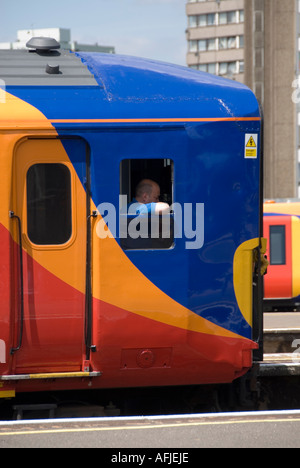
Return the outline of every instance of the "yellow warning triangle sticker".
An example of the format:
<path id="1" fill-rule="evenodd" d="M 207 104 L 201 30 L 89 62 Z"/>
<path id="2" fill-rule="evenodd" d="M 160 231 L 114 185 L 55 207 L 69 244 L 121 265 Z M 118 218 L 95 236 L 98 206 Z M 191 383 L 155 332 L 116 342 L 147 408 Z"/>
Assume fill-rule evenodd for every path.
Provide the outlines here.
<path id="1" fill-rule="evenodd" d="M 246 146 L 248 148 L 256 148 L 256 144 L 254 140 L 253 136 L 251 136 Z"/>

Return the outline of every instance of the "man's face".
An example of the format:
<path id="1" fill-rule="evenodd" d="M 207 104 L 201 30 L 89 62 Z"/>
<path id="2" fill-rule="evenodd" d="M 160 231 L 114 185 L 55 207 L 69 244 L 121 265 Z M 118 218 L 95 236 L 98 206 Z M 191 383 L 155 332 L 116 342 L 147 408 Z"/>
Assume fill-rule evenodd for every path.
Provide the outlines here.
<path id="1" fill-rule="evenodd" d="M 146 203 L 155 203 L 159 202 L 160 194 L 160 187 L 155 185 L 154 185 L 150 194 L 147 194 L 147 198 Z"/>

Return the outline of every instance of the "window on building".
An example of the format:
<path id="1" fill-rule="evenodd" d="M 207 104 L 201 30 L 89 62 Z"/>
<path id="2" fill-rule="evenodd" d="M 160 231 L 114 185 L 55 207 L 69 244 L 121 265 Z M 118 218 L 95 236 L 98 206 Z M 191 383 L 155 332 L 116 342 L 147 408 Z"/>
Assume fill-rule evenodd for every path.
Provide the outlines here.
<path id="1" fill-rule="evenodd" d="M 213 13 L 209 14 L 195 15 L 192 15 L 188 17 L 188 21 L 189 27 L 201 27 L 212 26 L 216 24 L 217 22 L 217 14 Z"/>
<path id="2" fill-rule="evenodd" d="M 209 51 L 216 50 L 216 42 L 217 42 L 215 38 L 211 39 L 208 39 L 207 42 L 207 49 L 205 49 Z"/>
<path id="3" fill-rule="evenodd" d="M 280 226 L 270 226 L 270 265 L 286 265 L 286 229 L 284 225 Z"/>
<path id="4" fill-rule="evenodd" d="M 189 43 L 189 52 L 195 53 L 198 52 L 198 41 L 196 40 L 190 40 Z"/>
<path id="5" fill-rule="evenodd" d="M 199 40 L 198 43 L 198 50 L 201 51 L 206 51 L 207 49 L 207 40 Z"/>
<path id="6" fill-rule="evenodd" d="M 200 52 L 213 51 L 217 49 L 217 41 L 214 37 L 213 39 L 201 39 L 197 41 L 195 40 L 189 41 L 189 51 L 195 53 Z"/>
<path id="7" fill-rule="evenodd" d="M 205 63 L 207 64 L 202 64 L 196 65 L 192 68 L 198 69 L 200 71 L 205 72 L 216 75 L 216 68 L 217 64 L 215 63 Z"/>
<path id="8" fill-rule="evenodd" d="M 232 24 L 237 22 L 237 18 L 236 11 L 230 11 L 232 12 L 227 12 L 227 24 Z"/>
<path id="9" fill-rule="evenodd" d="M 212 26 L 218 24 L 222 25 L 223 24 L 244 23 L 244 10 L 240 10 L 236 11 L 233 11 L 216 13 L 212 13 L 199 15 L 195 15 L 189 16 L 189 27 L 199 27 Z M 206 0 L 189 0 L 190 3 L 200 1 L 208 1 Z"/>
<path id="10" fill-rule="evenodd" d="M 188 24 L 190 28 L 193 28 L 198 26 L 198 17 L 194 15 L 193 16 L 189 16 L 188 19 Z"/>
<path id="11" fill-rule="evenodd" d="M 237 22 L 237 15 L 236 11 L 231 11 L 227 12 L 223 12 L 219 13 L 219 24 L 221 25 L 228 24 L 232 24 Z"/>
<path id="12" fill-rule="evenodd" d="M 244 61 L 236 61 L 232 62 L 210 63 L 205 63 L 193 64 L 189 66 L 190 68 L 204 72 L 207 72 L 214 75 L 219 75 L 223 76 L 228 75 L 233 75 L 241 73 L 244 73 Z"/>
<path id="13" fill-rule="evenodd" d="M 211 74 L 216 74 L 216 63 L 211 63 L 207 64 L 207 72 Z"/>
<path id="14" fill-rule="evenodd" d="M 223 62 L 219 63 L 219 75 L 232 75 L 237 73 L 237 62 L 235 61 L 233 62 Z"/>
<path id="15" fill-rule="evenodd" d="M 70 239 L 72 232 L 71 186 L 71 175 L 69 169 L 63 164 L 47 164 L 36 164 L 30 167 L 27 173 L 27 228 L 28 236 L 31 242 L 38 245 L 57 245 L 66 243 Z"/>
<path id="16" fill-rule="evenodd" d="M 207 26 L 211 26 L 216 24 L 216 14 L 207 14 Z"/>
<path id="17" fill-rule="evenodd" d="M 232 49 L 237 48 L 237 37 L 235 36 L 231 36 L 233 37 L 228 37 L 227 40 L 227 47 L 228 49 Z"/>
<path id="18" fill-rule="evenodd" d="M 220 37 L 219 40 L 219 50 L 228 49 L 236 48 L 237 46 L 237 37 L 235 36 L 231 36 L 233 37 Z"/>
<path id="19" fill-rule="evenodd" d="M 223 37 L 207 39 L 193 40 L 189 41 L 189 52 L 196 52 L 200 51 L 201 52 L 219 50 L 224 50 L 240 48 L 244 48 L 244 36 L 231 36 L 227 37 Z"/>

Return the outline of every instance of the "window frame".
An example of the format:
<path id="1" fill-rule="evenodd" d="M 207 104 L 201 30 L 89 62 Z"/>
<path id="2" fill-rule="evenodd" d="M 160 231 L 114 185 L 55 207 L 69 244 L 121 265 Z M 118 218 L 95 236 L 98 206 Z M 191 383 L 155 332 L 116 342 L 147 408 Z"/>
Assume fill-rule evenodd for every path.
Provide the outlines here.
<path id="1" fill-rule="evenodd" d="M 127 213 L 125 213 L 124 207 L 120 206 L 119 208 L 121 213 L 123 212 L 123 216 L 126 216 L 128 224 L 127 227 L 127 235 L 128 233 L 128 226 L 131 221 L 139 215 L 128 215 L 128 204 L 132 203 L 133 191 L 133 186 L 137 183 L 133 184 L 133 177 L 132 177 L 134 170 L 131 166 L 132 162 L 137 162 L 138 160 L 141 164 L 146 161 L 150 163 L 153 162 L 160 161 L 164 163 L 164 167 L 170 167 L 170 178 L 169 182 L 171 186 L 171 190 L 170 194 L 171 200 L 167 202 L 171 205 L 174 203 L 174 171 L 175 163 L 173 158 L 160 157 L 146 158 L 125 158 L 120 161 L 119 172 L 120 172 L 119 183 L 119 194 L 127 197 Z M 121 238 L 119 239 L 121 248 L 125 252 L 142 252 L 165 251 L 174 250 L 176 240 L 174 233 L 174 214 L 171 213 L 166 215 L 154 215 L 154 219 L 161 221 L 162 217 L 166 216 L 170 216 L 170 229 L 172 233 L 170 240 L 171 244 L 167 247 L 162 247 L 162 242 L 166 241 L 170 238 L 160 239 L 142 239 L 144 238 L 131 239 L 130 242 L 139 241 L 141 246 L 134 247 L 125 248 L 126 239 Z M 125 193 L 123 186 L 124 181 L 122 177 L 126 177 L 122 170 L 128 170 L 128 174 L 130 180 L 127 193 Z M 141 175 L 139 181 L 145 178 L 154 179 L 150 174 L 147 178 L 145 174 Z M 149 224 L 152 216 L 148 214 L 140 216 L 148 216 L 148 222 Z M 162 191 L 161 181 L 157 180 Z M 146 246 L 148 240 L 149 244 L 152 240 L 152 245 Z M 150 226 L 148 223 L 148 232 L 150 232 Z M 122 167 L 124 163 L 124 169 Z"/>
<path id="2" fill-rule="evenodd" d="M 286 225 L 282 224 L 284 225 L 270 225 L 269 229 L 270 249 L 270 265 L 273 266 L 283 266 L 287 265 L 287 259 L 286 238 Z M 281 236 L 280 241 L 280 249 L 281 247 L 280 258 L 283 259 L 279 262 L 275 262 L 273 261 L 274 257 L 274 247 L 272 239 L 273 235 L 272 231 L 279 230 L 281 227 L 281 232 L 280 232 L 276 234 Z M 276 253 L 277 258 L 278 257 L 278 253 Z"/>
<path id="3" fill-rule="evenodd" d="M 36 160 L 29 163 L 25 169 L 25 195 L 23 201 L 23 220 L 24 226 L 25 242 L 29 245 L 35 250 L 39 250 L 43 251 L 48 250 L 62 250 L 70 247 L 74 242 L 76 238 L 76 201 L 75 179 L 72 165 L 66 162 L 49 160 L 41 159 L 43 160 Z M 28 224 L 28 173 L 31 168 L 36 165 L 41 165 L 58 165 L 65 166 L 68 170 L 70 178 L 70 204 L 71 226 L 71 234 L 69 238 L 66 242 L 59 244 L 37 244 L 31 240 L 29 235 Z"/>

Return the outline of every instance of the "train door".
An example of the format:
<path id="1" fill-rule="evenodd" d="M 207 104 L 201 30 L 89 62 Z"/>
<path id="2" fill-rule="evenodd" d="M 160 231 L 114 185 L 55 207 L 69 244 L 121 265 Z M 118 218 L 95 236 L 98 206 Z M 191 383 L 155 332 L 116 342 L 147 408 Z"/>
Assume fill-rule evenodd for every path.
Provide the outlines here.
<path id="1" fill-rule="evenodd" d="M 265 298 L 270 299 L 292 298 L 292 267 L 291 244 L 291 216 L 286 216 L 280 217 L 264 216 L 264 235 L 268 241 L 267 257 L 269 262 L 268 273 L 265 278 Z"/>
<path id="2" fill-rule="evenodd" d="M 86 143 L 79 139 L 45 139 L 29 138 L 24 140 L 16 147 L 14 157 L 14 176 L 12 197 L 11 230 L 14 239 L 12 253 L 12 301 L 14 317 L 14 333 L 11 352 L 13 356 L 13 373 L 66 372 L 80 371 L 84 362 L 86 258 L 86 193 L 80 180 L 79 172 L 85 180 L 86 162 Z"/>

